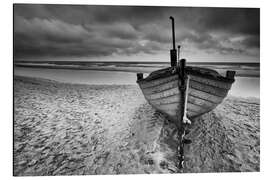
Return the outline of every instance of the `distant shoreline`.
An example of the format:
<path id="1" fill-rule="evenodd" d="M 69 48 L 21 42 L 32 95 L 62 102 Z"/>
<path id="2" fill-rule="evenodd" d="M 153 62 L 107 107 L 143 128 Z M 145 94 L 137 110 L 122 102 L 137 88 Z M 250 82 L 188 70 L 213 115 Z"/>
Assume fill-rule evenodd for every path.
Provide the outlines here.
<path id="1" fill-rule="evenodd" d="M 128 64 L 122 63 L 115 63 L 117 64 L 109 63 L 104 63 L 107 65 L 104 65 L 100 62 L 96 64 L 94 63 L 80 64 L 80 62 L 74 62 L 65 64 L 63 64 L 67 62 L 47 62 L 33 63 L 27 62 L 29 63 L 15 63 L 14 67 L 30 68 L 51 69 L 56 69 L 77 70 L 86 70 L 107 71 L 117 71 L 121 72 L 142 73 L 150 73 L 155 70 L 166 67 L 156 66 L 148 66 L 144 65 L 136 66 L 141 63 L 135 64 L 133 64 L 135 66 L 130 66 L 128 65 L 132 65 L 132 63 L 126 63 Z M 240 64 L 231 65 L 233 64 L 228 65 L 227 63 L 216 64 L 210 64 L 204 63 L 206 64 L 201 64 L 202 67 L 206 66 L 206 68 L 210 68 L 215 69 L 221 71 L 231 70 L 235 70 L 236 72 L 236 77 L 254 77 L 259 78 L 260 74 L 259 69 L 251 69 L 254 68 L 258 68 L 260 67 L 256 65 Z M 219 66 L 222 64 L 222 66 L 220 67 L 207 67 L 211 65 L 214 66 L 216 65 Z M 197 65 L 194 63 L 186 63 L 189 65 Z M 241 67 L 242 66 L 248 66 L 248 68 L 245 68 Z M 224 66 L 230 66 L 228 67 L 221 67 Z M 240 66 L 240 67 L 233 67 L 235 66 Z M 155 64 L 159 64 L 157 63 L 152 63 Z"/>

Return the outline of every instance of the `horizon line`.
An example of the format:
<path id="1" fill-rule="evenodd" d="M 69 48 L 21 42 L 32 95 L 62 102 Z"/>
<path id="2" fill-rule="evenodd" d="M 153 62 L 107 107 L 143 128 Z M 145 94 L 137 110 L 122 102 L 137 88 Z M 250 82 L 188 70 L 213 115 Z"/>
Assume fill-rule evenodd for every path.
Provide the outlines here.
<path id="1" fill-rule="evenodd" d="M 36 64 L 43 63 L 80 63 L 122 63 L 139 64 L 155 64 L 159 63 L 164 64 L 170 64 L 170 61 L 76 61 L 58 60 L 42 60 L 38 61 L 30 60 L 14 60 L 14 63 L 38 63 Z M 185 63 L 192 64 L 260 64 L 260 62 L 244 62 L 238 61 L 240 62 L 231 61 L 227 62 L 211 61 L 200 61 L 202 62 L 194 61 L 188 61 Z"/>

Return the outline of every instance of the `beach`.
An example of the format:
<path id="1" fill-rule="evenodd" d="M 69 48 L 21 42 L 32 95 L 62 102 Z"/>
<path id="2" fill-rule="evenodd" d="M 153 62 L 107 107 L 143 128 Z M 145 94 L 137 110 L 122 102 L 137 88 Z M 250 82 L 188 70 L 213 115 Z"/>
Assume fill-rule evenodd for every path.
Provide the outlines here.
<path id="1" fill-rule="evenodd" d="M 160 113 L 155 111 L 147 102 L 137 85 L 101 85 L 90 85 L 66 83 L 46 79 L 15 76 L 14 81 L 14 176 L 60 175 L 120 174 L 170 173 L 215 172 L 252 172 L 260 170 L 260 103 L 259 98 L 242 98 L 229 95 L 216 109 L 193 120 L 193 124 L 188 127 L 191 132 L 186 136 L 193 142 L 185 147 L 185 166 L 180 172 L 176 165 L 177 161 L 176 154 L 178 140 L 176 127 L 171 123 Z"/>

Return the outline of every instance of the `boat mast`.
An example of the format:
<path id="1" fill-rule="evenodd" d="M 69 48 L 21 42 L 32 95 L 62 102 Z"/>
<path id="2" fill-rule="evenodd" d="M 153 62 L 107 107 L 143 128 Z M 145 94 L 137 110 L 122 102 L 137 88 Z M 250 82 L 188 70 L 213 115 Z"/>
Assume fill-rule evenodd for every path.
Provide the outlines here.
<path id="1" fill-rule="evenodd" d="M 173 49 L 170 50 L 171 64 L 172 68 L 173 67 L 177 66 L 177 52 L 175 46 L 175 34 L 174 23 L 174 19 L 171 15 L 170 18 L 172 22 L 172 33 L 173 45 Z"/>

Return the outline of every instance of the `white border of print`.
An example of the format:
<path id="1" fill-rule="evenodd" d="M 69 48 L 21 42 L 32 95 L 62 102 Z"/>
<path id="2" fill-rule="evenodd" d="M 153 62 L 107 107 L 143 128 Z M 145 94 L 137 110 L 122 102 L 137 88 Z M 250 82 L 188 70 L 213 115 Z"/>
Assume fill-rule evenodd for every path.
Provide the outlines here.
<path id="1" fill-rule="evenodd" d="M 1 127 L 0 131 L 1 143 L 0 154 L 1 163 L 0 172 L 1 179 L 13 179 L 12 174 L 12 131 L 13 127 L 12 120 L 12 108 L 13 102 L 12 85 L 13 71 L 12 73 L 13 45 L 12 39 L 13 33 L 13 3 L 32 3 L 67 4 L 84 4 L 117 5 L 134 5 L 185 6 L 216 7 L 254 7 L 261 8 L 261 52 L 260 56 L 261 70 L 261 92 L 260 96 L 261 102 L 261 149 L 260 160 L 261 158 L 260 172 L 254 173 L 216 173 L 182 174 L 168 174 L 162 175 L 158 174 L 146 175 L 120 175 L 114 176 L 110 175 L 102 176 L 75 176 L 35 177 L 35 179 L 86 179 L 92 178 L 97 179 L 123 180 L 127 178 L 133 180 L 140 178 L 167 179 L 196 179 L 227 179 L 236 178 L 240 179 L 244 178 L 247 179 L 266 178 L 270 173 L 267 172 L 270 153 L 268 136 L 270 137 L 269 131 L 270 123 L 269 119 L 270 115 L 270 110 L 267 109 L 267 103 L 269 99 L 270 85 L 268 77 L 270 77 L 268 65 L 270 67 L 269 47 L 268 42 L 270 39 L 269 35 L 270 30 L 269 25 L 270 10 L 269 1 L 239 0 L 228 0 L 224 1 L 210 0 L 165 0 L 167 1 L 153 0 L 149 1 L 143 0 L 87 0 L 17 0 L 13 1 L 5 0 L 1 2 L 1 22 L 1 68 L 0 72 L 1 84 L 0 100 L 1 100 Z M 18 179 L 29 179 L 33 177 L 21 177 Z"/>

